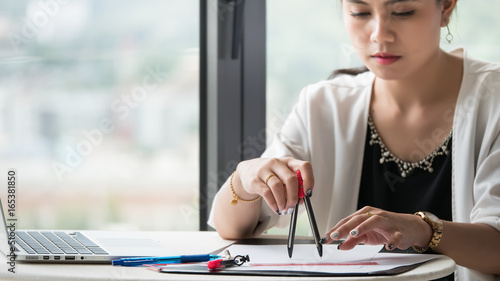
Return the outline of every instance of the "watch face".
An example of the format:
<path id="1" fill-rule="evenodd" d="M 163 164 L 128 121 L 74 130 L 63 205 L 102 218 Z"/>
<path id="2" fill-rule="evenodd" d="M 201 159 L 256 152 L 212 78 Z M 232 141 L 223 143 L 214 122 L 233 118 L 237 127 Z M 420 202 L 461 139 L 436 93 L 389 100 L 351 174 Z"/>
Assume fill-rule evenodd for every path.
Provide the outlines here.
<path id="1" fill-rule="evenodd" d="M 439 218 L 433 214 L 428 212 L 424 212 L 425 215 L 431 220 L 435 222 L 439 222 Z"/>

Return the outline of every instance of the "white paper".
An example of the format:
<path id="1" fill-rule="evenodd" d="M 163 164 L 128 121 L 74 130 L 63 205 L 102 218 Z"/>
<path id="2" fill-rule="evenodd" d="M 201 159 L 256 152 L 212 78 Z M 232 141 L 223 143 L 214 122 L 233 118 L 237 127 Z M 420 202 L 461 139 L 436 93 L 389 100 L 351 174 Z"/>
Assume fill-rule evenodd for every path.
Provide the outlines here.
<path id="1" fill-rule="evenodd" d="M 316 246 L 312 244 L 295 244 L 292 258 L 288 257 L 287 245 L 232 245 L 228 249 L 233 257 L 237 255 L 250 256 L 250 261 L 239 267 L 230 267 L 225 270 L 251 270 L 294 271 L 332 273 L 338 274 L 355 273 L 359 274 L 387 270 L 402 266 L 415 264 L 433 259 L 440 255 L 405 254 L 385 253 L 379 253 L 383 246 L 358 245 L 354 249 L 347 251 L 342 251 L 337 249 L 337 245 L 323 245 L 323 257 L 319 257 Z"/>

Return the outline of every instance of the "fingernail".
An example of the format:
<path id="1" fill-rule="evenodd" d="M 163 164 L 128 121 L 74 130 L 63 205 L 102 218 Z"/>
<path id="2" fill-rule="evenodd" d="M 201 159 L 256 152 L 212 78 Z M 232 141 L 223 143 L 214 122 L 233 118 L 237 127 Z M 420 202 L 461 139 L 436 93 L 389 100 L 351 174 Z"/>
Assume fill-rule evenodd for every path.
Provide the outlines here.
<path id="1" fill-rule="evenodd" d="M 328 237 L 325 236 L 321 238 L 320 243 L 320 244 L 324 244 L 328 241 Z"/>
<path id="2" fill-rule="evenodd" d="M 355 237 L 359 234 L 359 230 L 357 229 L 355 229 L 351 231 L 350 234 L 351 236 Z"/>
<path id="3" fill-rule="evenodd" d="M 389 246 L 388 244 L 389 250 L 393 250 L 394 249 L 394 245 L 393 244 L 389 244 Z"/>
<path id="4" fill-rule="evenodd" d="M 339 233 L 336 231 L 332 233 L 331 232 L 330 236 L 332 240 L 335 240 L 339 238 Z"/>
<path id="5" fill-rule="evenodd" d="M 340 250 L 340 246 L 345 242 L 341 242 L 337 247 L 338 250 Z"/>
<path id="6" fill-rule="evenodd" d="M 282 212 L 282 215 L 287 215 L 288 214 L 287 210 L 282 210 L 281 214 Z"/>
<path id="7" fill-rule="evenodd" d="M 307 196 L 310 197 L 312 196 L 312 191 L 310 188 L 306 193 Z"/>
<path id="8" fill-rule="evenodd" d="M 278 215 L 282 215 L 281 214 L 279 210 L 278 208 L 276 211 L 276 212 Z"/>
<path id="9" fill-rule="evenodd" d="M 294 212 L 294 208 L 292 207 L 290 208 L 289 208 L 287 212 L 288 214 L 292 214 Z"/>

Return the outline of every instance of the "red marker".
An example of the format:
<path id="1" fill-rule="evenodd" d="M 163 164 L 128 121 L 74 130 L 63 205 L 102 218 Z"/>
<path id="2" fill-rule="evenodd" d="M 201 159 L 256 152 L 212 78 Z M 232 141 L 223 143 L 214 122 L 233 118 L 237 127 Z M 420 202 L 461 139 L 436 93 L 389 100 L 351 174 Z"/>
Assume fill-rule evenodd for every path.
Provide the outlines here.
<path id="1" fill-rule="evenodd" d="M 210 270 L 215 270 L 227 267 L 236 266 L 234 265 L 240 266 L 244 263 L 250 260 L 248 255 L 244 256 L 239 255 L 232 259 L 218 259 L 216 260 L 208 261 L 207 265 Z"/>
<path id="2" fill-rule="evenodd" d="M 213 260 L 208 262 L 207 264 L 209 269 L 212 270 L 233 266 L 235 265 L 233 260 L 232 260 L 216 259 L 218 260 Z"/>

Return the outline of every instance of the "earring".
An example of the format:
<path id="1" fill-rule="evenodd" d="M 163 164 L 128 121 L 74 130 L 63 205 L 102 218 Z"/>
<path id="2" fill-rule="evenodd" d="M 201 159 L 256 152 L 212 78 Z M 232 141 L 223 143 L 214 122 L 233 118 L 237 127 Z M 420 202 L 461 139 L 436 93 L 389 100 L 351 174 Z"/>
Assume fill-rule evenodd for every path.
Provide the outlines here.
<path id="1" fill-rule="evenodd" d="M 450 45 L 454 37 L 453 36 L 450 31 L 448 23 L 448 21 L 449 20 L 445 19 L 446 26 L 448 33 L 445 38 Z"/>

